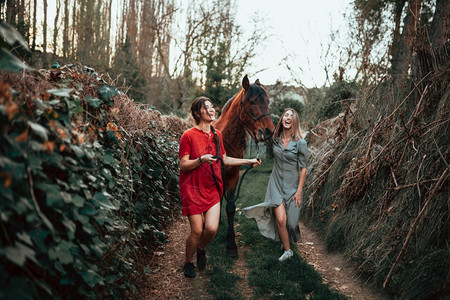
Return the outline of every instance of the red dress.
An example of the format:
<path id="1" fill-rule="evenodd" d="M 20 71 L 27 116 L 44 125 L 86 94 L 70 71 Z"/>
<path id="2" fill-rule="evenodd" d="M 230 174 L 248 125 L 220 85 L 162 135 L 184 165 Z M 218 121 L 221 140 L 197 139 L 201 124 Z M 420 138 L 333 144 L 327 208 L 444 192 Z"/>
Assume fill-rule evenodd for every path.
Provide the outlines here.
<path id="1" fill-rule="evenodd" d="M 184 172 L 180 170 L 179 185 L 180 194 L 182 202 L 182 215 L 191 215 L 203 213 L 221 200 L 221 196 L 223 189 L 223 181 L 221 175 L 221 162 L 218 160 L 211 165 L 213 165 L 216 178 L 221 190 L 220 195 L 216 186 L 210 164 L 204 163 L 198 167 L 188 172 Z M 184 155 L 189 155 L 189 159 L 198 159 L 201 155 L 209 154 L 216 155 L 216 149 L 213 138 L 213 133 L 208 134 L 194 127 L 184 132 L 179 143 L 179 156 L 180 160 Z M 219 157 L 223 157 L 225 150 L 223 146 L 222 133 L 216 130 L 217 135 L 219 136 L 221 152 Z"/>

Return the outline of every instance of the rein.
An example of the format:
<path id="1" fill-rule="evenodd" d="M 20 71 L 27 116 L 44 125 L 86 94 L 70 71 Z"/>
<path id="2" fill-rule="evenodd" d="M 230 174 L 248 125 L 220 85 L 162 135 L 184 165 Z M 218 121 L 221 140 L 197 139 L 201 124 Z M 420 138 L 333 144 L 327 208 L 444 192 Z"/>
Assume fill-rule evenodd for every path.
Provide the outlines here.
<path id="1" fill-rule="evenodd" d="M 235 198 L 234 196 L 232 201 L 229 200 L 225 193 L 225 192 L 222 193 L 225 198 L 228 202 L 234 202 L 238 199 L 242 182 L 245 176 L 248 172 L 249 171 L 254 168 L 253 166 L 249 166 L 242 175 L 239 180 L 238 187 L 236 191 L 236 196 Z M 221 169 L 223 185 L 223 191 L 226 191 L 225 190 L 225 168 L 223 160 L 220 156 L 212 156 L 212 158 L 215 158 L 221 161 Z M 210 165 L 211 167 L 212 173 L 217 190 L 218 189 L 220 195 L 220 187 L 217 180 L 217 176 L 216 175 L 212 164 Z M 259 153 L 259 148 L 258 143 L 259 142 L 255 141 L 256 147 L 256 157 L 259 161 L 260 160 Z"/>

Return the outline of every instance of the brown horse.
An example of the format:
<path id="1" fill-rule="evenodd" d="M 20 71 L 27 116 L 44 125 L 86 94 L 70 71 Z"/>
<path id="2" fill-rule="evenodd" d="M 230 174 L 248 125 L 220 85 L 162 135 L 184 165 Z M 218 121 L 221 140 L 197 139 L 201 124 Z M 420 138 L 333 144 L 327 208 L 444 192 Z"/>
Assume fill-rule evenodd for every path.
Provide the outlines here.
<path id="1" fill-rule="evenodd" d="M 214 127 L 221 131 L 224 145 L 227 155 L 231 157 L 242 158 L 248 143 L 247 132 L 256 143 L 268 140 L 272 135 L 274 128 L 269 112 L 269 97 L 265 88 L 256 80 L 254 84 L 250 84 L 246 74 L 242 81 L 242 89 L 226 103 L 218 120 L 214 123 Z M 235 204 L 235 192 L 239 177 L 240 166 L 226 167 L 224 182 L 225 186 L 224 194 L 227 201 L 226 209 L 228 221 L 227 246 L 227 254 L 230 256 L 237 256 L 237 247 L 235 241 L 234 224 Z"/>

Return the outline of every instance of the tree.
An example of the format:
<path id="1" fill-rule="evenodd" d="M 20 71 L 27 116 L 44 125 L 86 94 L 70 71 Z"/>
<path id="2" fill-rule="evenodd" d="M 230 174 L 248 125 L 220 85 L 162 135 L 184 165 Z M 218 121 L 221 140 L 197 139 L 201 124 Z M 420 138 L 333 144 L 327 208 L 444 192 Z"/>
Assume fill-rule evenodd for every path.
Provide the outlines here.
<path id="1" fill-rule="evenodd" d="M 132 46 L 129 38 L 127 37 L 125 41 L 119 49 L 117 50 L 112 62 L 112 67 L 110 71 L 112 75 L 116 77 L 116 85 L 122 88 L 126 92 L 135 100 L 140 102 L 144 102 L 145 98 L 145 93 L 144 89 L 146 84 L 145 78 L 140 73 L 137 60 L 131 52 Z"/>
<path id="2" fill-rule="evenodd" d="M 212 2 L 196 4 L 196 3 L 189 8 L 188 19 L 188 33 L 190 34 L 186 39 L 187 42 L 185 50 L 186 56 L 186 67 L 189 63 L 189 69 L 193 70 L 197 70 L 199 79 L 198 84 L 204 89 L 204 93 L 212 98 L 218 106 L 222 106 L 236 91 L 240 89 L 240 83 L 245 69 L 255 55 L 256 46 L 260 44 L 265 36 L 262 30 L 258 30 L 256 21 L 255 20 L 253 30 L 248 38 L 244 37 L 244 33 L 240 26 L 236 23 L 235 17 L 236 13 L 236 7 L 233 1 L 221 1 L 217 0 Z"/>
<path id="3" fill-rule="evenodd" d="M 59 21 L 59 17 L 61 6 L 60 0 L 57 0 L 56 7 L 56 15 L 54 20 L 53 37 L 53 53 L 56 54 L 57 52 L 57 40 L 59 29 L 58 25 Z"/>
<path id="4" fill-rule="evenodd" d="M 46 61 L 47 43 L 47 11 L 48 5 L 47 0 L 44 0 L 43 3 L 44 11 L 43 30 L 43 49 L 42 51 L 44 56 L 43 57 L 43 64 L 46 65 Z"/>

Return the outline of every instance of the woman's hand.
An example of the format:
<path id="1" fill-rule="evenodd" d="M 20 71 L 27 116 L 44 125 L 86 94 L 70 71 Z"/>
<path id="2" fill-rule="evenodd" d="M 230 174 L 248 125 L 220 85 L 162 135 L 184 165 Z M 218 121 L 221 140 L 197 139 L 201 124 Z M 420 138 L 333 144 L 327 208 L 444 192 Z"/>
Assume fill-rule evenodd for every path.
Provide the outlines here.
<path id="1" fill-rule="evenodd" d="M 260 165 L 262 163 L 261 159 L 253 158 L 255 159 L 250 159 L 248 163 L 248 165 L 251 165 L 252 167 L 256 167 Z"/>
<path id="2" fill-rule="evenodd" d="M 208 163 L 210 164 L 218 160 L 216 159 L 218 158 L 213 158 L 213 155 L 211 154 L 206 154 L 201 156 L 200 157 L 202 162 Z"/>
<path id="3" fill-rule="evenodd" d="M 302 203 L 302 191 L 297 191 L 294 196 L 293 199 L 295 202 L 295 207 L 300 207 Z"/>

